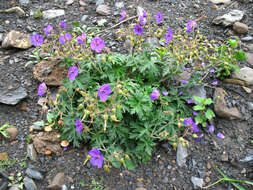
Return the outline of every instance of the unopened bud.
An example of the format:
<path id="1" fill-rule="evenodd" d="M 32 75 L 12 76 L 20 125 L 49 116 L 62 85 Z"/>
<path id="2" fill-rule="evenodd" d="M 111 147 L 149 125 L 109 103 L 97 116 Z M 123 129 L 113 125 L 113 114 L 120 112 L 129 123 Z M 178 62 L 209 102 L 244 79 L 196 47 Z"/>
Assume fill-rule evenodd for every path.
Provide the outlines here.
<path id="1" fill-rule="evenodd" d="M 108 119 L 108 115 L 106 114 L 104 115 L 103 116 L 104 120 L 106 120 L 107 121 Z"/>
<path id="2" fill-rule="evenodd" d="M 79 110 L 83 108 L 84 107 L 83 104 L 79 104 L 78 108 Z"/>
<path id="3" fill-rule="evenodd" d="M 84 97 L 86 97 L 87 93 L 86 95 L 86 92 L 82 91 L 78 92 Z"/>
<path id="4" fill-rule="evenodd" d="M 125 159 L 130 160 L 130 157 L 127 155 L 125 155 Z"/>
<path id="5" fill-rule="evenodd" d="M 111 120 L 116 121 L 117 121 L 116 115 L 112 115 L 110 116 Z"/>
<path id="6" fill-rule="evenodd" d="M 122 106 L 121 105 L 117 105 L 117 109 L 121 109 Z"/>
<path id="7" fill-rule="evenodd" d="M 90 112 L 89 110 L 85 110 L 84 112 L 87 116 L 88 114 L 89 116 Z"/>
<path id="8" fill-rule="evenodd" d="M 125 162 L 123 158 L 121 158 L 120 161 L 122 164 Z"/>
<path id="9" fill-rule="evenodd" d="M 179 139 L 179 142 L 183 142 L 184 140 L 183 136 L 182 138 L 181 136 Z"/>
<path id="10" fill-rule="evenodd" d="M 194 137 L 192 138 L 197 138 L 199 136 L 196 134 L 191 135 Z"/>
<path id="11" fill-rule="evenodd" d="M 104 165 L 104 170 L 108 173 L 110 173 L 110 169 L 109 169 L 108 165 Z"/>
<path id="12" fill-rule="evenodd" d="M 112 108 L 112 112 L 115 113 L 116 113 L 116 108 Z"/>

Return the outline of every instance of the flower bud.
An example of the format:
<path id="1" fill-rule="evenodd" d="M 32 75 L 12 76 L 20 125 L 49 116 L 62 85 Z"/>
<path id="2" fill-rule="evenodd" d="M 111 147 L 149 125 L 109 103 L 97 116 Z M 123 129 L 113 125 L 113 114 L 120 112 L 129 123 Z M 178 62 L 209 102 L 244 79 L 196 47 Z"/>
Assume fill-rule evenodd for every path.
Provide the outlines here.
<path id="1" fill-rule="evenodd" d="M 82 91 L 78 92 L 84 97 L 86 97 L 87 93 L 86 95 L 86 92 Z"/>
<path id="2" fill-rule="evenodd" d="M 108 119 L 108 115 L 106 114 L 104 114 L 103 117 L 106 122 Z"/>
<path id="3" fill-rule="evenodd" d="M 127 88 L 126 90 L 125 88 L 123 91 L 124 94 L 127 94 L 128 92 Z"/>
<path id="4" fill-rule="evenodd" d="M 60 96 L 58 93 L 56 96 L 56 100 L 57 100 L 61 97 Z"/>
<path id="5" fill-rule="evenodd" d="M 123 95 L 123 91 L 121 90 L 120 90 L 117 92 L 121 95 Z"/>
<path id="6" fill-rule="evenodd" d="M 125 159 L 128 160 L 130 160 L 130 157 L 127 155 L 125 155 Z"/>
<path id="7" fill-rule="evenodd" d="M 177 147 L 177 143 L 175 141 L 172 145 L 175 150 Z"/>
<path id="8" fill-rule="evenodd" d="M 117 121 L 116 115 L 111 115 L 110 117 L 112 121 Z"/>
<path id="9" fill-rule="evenodd" d="M 182 138 L 181 136 L 178 140 L 179 142 L 183 142 L 184 140 L 183 136 Z"/>
<path id="10" fill-rule="evenodd" d="M 84 105 L 83 107 L 83 104 L 79 104 L 78 109 L 80 109 L 78 110 L 83 109 Z"/>
<path id="11" fill-rule="evenodd" d="M 121 158 L 120 161 L 123 165 L 125 162 L 123 158 Z"/>
<path id="12" fill-rule="evenodd" d="M 88 110 L 84 110 L 84 113 L 87 115 L 91 114 L 90 113 L 90 111 Z"/>
<path id="13" fill-rule="evenodd" d="M 57 103 L 59 102 L 55 101 L 52 103 L 56 106 L 59 104 Z"/>
<path id="14" fill-rule="evenodd" d="M 121 109 L 123 107 L 121 105 L 117 105 L 117 109 Z"/>
<path id="15" fill-rule="evenodd" d="M 116 108 L 112 108 L 112 112 L 115 113 L 116 113 Z"/>
<path id="16" fill-rule="evenodd" d="M 192 138 L 197 138 L 199 136 L 196 134 L 191 135 L 194 137 Z"/>
<path id="17" fill-rule="evenodd" d="M 104 165 L 104 170 L 108 173 L 110 173 L 110 170 L 108 165 Z"/>

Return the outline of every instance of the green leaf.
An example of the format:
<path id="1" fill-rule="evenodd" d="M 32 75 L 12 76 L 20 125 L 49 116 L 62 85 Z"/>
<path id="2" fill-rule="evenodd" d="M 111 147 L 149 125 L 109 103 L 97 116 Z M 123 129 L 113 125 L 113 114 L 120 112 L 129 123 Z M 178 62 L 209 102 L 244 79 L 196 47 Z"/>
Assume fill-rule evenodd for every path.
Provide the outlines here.
<path id="1" fill-rule="evenodd" d="M 121 162 L 117 161 L 113 161 L 111 162 L 114 167 L 119 168 L 120 168 L 121 164 Z"/>
<path id="2" fill-rule="evenodd" d="M 72 22 L 72 25 L 76 27 L 79 27 L 81 25 L 77 22 Z"/>
<path id="3" fill-rule="evenodd" d="M 49 112 L 47 114 L 47 120 L 49 123 L 53 123 L 52 122 L 54 118 L 54 114 Z"/>
<path id="4" fill-rule="evenodd" d="M 208 99 L 204 99 L 204 105 L 209 105 L 213 103 L 212 99 L 210 98 L 206 98 Z"/>
<path id="5" fill-rule="evenodd" d="M 229 43 L 232 48 L 235 48 L 237 45 L 237 40 L 231 39 L 229 39 Z"/>
<path id="6" fill-rule="evenodd" d="M 196 111 L 203 110 L 206 108 L 202 105 L 199 104 L 195 106 L 192 108 Z"/>
<path id="7" fill-rule="evenodd" d="M 244 51 L 242 50 L 238 50 L 234 56 L 237 60 L 242 60 L 240 61 L 244 60 L 247 60 L 247 57 Z"/>
<path id="8" fill-rule="evenodd" d="M 200 115 L 202 114 L 198 114 L 195 118 L 195 120 L 196 124 L 200 124 L 204 122 L 204 120 L 202 116 Z"/>
<path id="9" fill-rule="evenodd" d="M 205 113 L 206 118 L 210 120 L 211 118 L 215 117 L 215 116 L 214 112 L 210 109 L 208 109 Z"/>
<path id="10" fill-rule="evenodd" d="M 40 126 L 45 126 L 45 122 L 42 120 L 40 121 L 35 122 L 32 124 Z"/>
<path id="11" fill-rule="evenodd" d="M 132 161 L 127 159 L 125 159 L 125 164 L 127 168 L 127 169 L 132 170 L 134 170 L 134 166 Z"/>
<path id="12" fill-rule="evenodd" d="M 194 100 L 199 103 L 202 103 L 203 99 L 202 98 L 197 96 L 193 96 Z"/>

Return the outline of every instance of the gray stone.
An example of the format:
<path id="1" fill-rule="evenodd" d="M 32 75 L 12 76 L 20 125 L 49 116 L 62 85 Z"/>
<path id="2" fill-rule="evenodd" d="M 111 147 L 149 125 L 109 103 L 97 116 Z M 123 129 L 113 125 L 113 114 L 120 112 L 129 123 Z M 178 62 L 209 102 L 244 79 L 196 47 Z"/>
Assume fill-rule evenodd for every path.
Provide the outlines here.
<path id="1" fill-rule="evenodd" d="M 49 9 L 51 10 L 47 10 L 42 12 L 44 20 L 45 19 L 51 19 L 61 16 L 65 15 L 65 11 L 62 9 Z"/>
<path id="2" fill-rule="evenodd" d="M 28 95 L 25 88 L 24 88 L 20 86 L 18 88 L 9 90 L 8 88 L 2 88 L 2 90 L 0 86 L 0 102 L 4 104 L 12 105 L 16 105 L 18 103 L 23 99 L 27 97 Z"/>
<path id="3" fill-rule="evenodd" d="M 184 146 L 180 143 L 178 143 L 176 155 L 176 161 L 178 166 L 181 167 L 186 165 L 186 159 L 188 155 L 187 149 L 186 147 L 182 147 Z"/>
<path id="4" fill-rule="evenodd" d="M 101 15 L 106 16 L 110 14 L 110 10 L 109 6 L 108 6 L 104 4 L 101 4 L 96 8 L 96 12 Z"/>
<path id="5" fill-rule="evenodd" d="M 26 174 L 31 178 L 39 180 L 42 180 L 43 179 L 43 175 L 38 171 L 34 169 L 28 168 L 26 170 Z"/>
<path id="6" fill-rule="evenodd" d="M 83 15 L 81 19 L 81 22 L 84 23 L 85 23 L 85 22 L 88 17 L 88 15 Z"/>
<path id="7" fill-rule="evenodd" d="M 247 47 L 249 52 L 253 52 L 253 44 L 249 44 Z M 253 53 L 252 55 L 252 61 L 253 59 Z"/>
<path id="8" fill-rule="evenodd" d="M 253 37 L 248 35 L 249 36 L 246 36 L 240 39 L 243 41 L 247 42 L 253 40 Z"/>
<path id="9" fill-rule="evenodd" d="M 200 178 L 193 176 L 191 178 L 191 182 L 193 183 L 194 187 L 194 189 L 202 188 L 203 184 L 204 184 L 204 180 Z"/>
<path id="10" fill-rule="evenodd" d="M 124 6 L 124 2 L 117 2 L 116 1 L 115 6 L 117 9 L 122 9 Z"/>
<path id="11" fill-rule="evenodd" d="M 30 131 L 42 131 L 43 129 L 43 127 L 38 125 L 34 125 L 30 126 L 29 130 L 30 128 Z"/>
<path id="12" fill-rule="evenodd" d="M 0 180 L 1 184 L 0 182 L 0 190 L 7 190 L 8 186 L 8 182 L 4 181 L 1 182 L 1 179 Z"/>
<path id="13" fill-rule="evenodd" d="M 219 16 L 215 18 L 212 22 L 214 24 L 221 24 L 225 26 L 227 26 L 231 25 L 236 22 L 241 20 L 243 18 L 244 14 L 244 12 L 239 10 L 232 10 L 228 13 L 223 15 L 224 16 Z"/>
<path id="14" fill-rule="evenodd" d="M 2 32 L 1 34 L 0 32 L 0 44 L 3 40 L 3 36 L 4 37 Z"/>
<path id="15" fill-rule="evenodd" d="M 28 144 L 27 147 L 27 153 L 29 157 L 31 160 L 36 162 L 37 160 L 38 162 L 38 156 L 36 151 L 33 145 L 34 144 Z"/>
<path id="16" fill-rule="evenodd" d="M 29 4 L 29 0 L 19 0 L 19 3 L 23 6 L 27 6 Z"/>
<path id="17" fill-rule="evenodd" d="M 66 5 L 70 5 L 74 3 L 74 0 L 67 0 Z"/>
<path id="18" fill-rule="evenodd" d="M 97 0 L 96 2 L 96 6 L 98 6 L 102 4 L 104 4 L 104 0 Z M 93 0 L 93 1 L 94 1 L 95 0 Z"/>
<path id="19" fill-rule="evenodd" d="M 16 184 L 12 185 L 9 189 L 10 190 L 20 190 L 19 185 L 20 184 Z"/>
<path id="20" fill-rule="evenodd" d="M 253 110 L 253 103 L 251 102 L 247 102 L 248 109 L 251 111 Z"/>
<path id="21" fill-rule="evenodd" d="M 67 186 L 65 184 L 63 185 L 61 190 L 68 190 Z"/>
<path id="22" fill-rule="evenodd" d="M 188 89 L 187 92 L 193 97 L 193 96 L 197 96 L 203 98 L 203 99 L 206 98 L 206 91 L 204 87 L 205 86 L 198 85 L 194 85 L 194 86 Z M 193 102 L 196 104 L 197 104 L 199 103 L 195 101 L 194 98 L 192 98 Z"/>
<path id="23" fill-rule="evenodd" d="M 253 69 L 248 67 L 243 67 L 245 68 L 241 68 L 240 71 L 236 71 L 232 73 L 232 78 L 237 79 L 244 81 L 249 85 L 253 85 Z"/>
<path id="24" fill-rule="evenodd" d="M 102 19 L 97 21 L 98 26 L 101 26 L 99 27 L 104 26 L 107 24 L 107 20 L 106 19 Z"/>
<path id="25" fill-rule="evenodd" d="M 27 190 L 38 190 L 38 189 L 35 183 L 31 178 L 27 177 L 26 176 L 23 180 L 24 185 Z"/>
<path id="26" fill-rule="evenodd" d="M 0 178 L 1 176 L 7 179 L 9 179 L 9 174 L 7 172 L 0 168 Z"/>
<path id="27" fill-rule="evenodd" d="M 58 173 L 53 179 L 51 183 L 48 187 L 48 189 L 54 190 L 57 189 L 61 189 L 64 184 L 65 178 L 65 177 L 64 173 Z"/>

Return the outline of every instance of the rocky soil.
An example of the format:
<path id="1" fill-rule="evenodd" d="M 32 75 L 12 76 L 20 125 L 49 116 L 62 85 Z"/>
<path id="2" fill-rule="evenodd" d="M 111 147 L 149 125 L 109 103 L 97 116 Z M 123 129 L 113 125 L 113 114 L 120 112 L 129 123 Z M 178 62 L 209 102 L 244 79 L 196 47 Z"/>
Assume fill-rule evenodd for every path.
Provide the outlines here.
<path id="1" fill-rule="evenodd" d="M 167 0 L 71 0 L 64 1 L 58 0 L 0 0 L 0 126 L 8 123 L 16 128 L 8 128 L 7 132 L 12 137 L 8 139 L 0 138 L 0 190 L 8 189 L 17 190 L 19 185 L 23 184 L 27 190 L 58 189 L 84 189 L 133 190 L 185 190 L 198 189 L 214 182 L 222 176 L 214 169 L 215 164 L 231 178 L 253 181 L 253 92 L 253 0 L 187 0 L 183 1 Z M 64 152 L 60 146 L 57 134 L 43 135 L 42 128 L 32 124 L 42 118 L 40 101 L 37 95 L 38 79 L 39 77 L 33 74 L 33 64 L 25 67 L 28 61 L 35 60 L 30 57 L 33 49 L 28 38 L 33 33 L 43 33 L 43 29 L 49 24 L 56 26 L 63 19 L 69 24 L 74 21 L 90 26 L 98 26 L 102 29 L 109 28 L 119 22 L 121 9 L 125 9 L 129 16 L 136 15 L 137 6 L 141 6 L 153 15 L 159 12 L 163 13 L 168 28 L 182 29 L 190 19 L 198 21 L 200 32 L 209 38 L 224 42 L 230 38 L 239 37 L 243 49 L 247 52 L 248 60 L 241 63 L 242 71 L 233 74 L 229 80 L 219 82 L 217 86 L 213 89 L 196 86 L 195 94 L 213 98 L 216 117 L 214 121 L 216 131 L 213 135 L 204 131 L 205 135 L 199 143 L 188 137 L 191 145 L 187 148 L 180 146 L 175 150 L 165 142 L 157 147 L 151 160 L 132 171 L 121 169 L 112 169 L 109 174 L 101 169 L 94 168 L 88 162 L 84 167 L 82 164 L 87 156 L 87 149 L 85 145 L 78 149 L 70 148 Z M 106 41 L 106 45 L 111 51 L 124 52 L 128 51 L 123 40 L 120 44 L 116 41 L 114 33 L 121 25 L 113 29 L 110 29 L 100 34 Z M 231 184 L 222 182 L 208 189 L 232 189 Z M 222 132 L 225 136 L 224 140 L 216 137 L 216 132 Z M 42 13 L 42 17 L 35 19 L 38 8 Z M 242 184 L 245 189 L 252 189 L 252 187 Z M 49 149 L 53 152 L 49 155 L 45 155 Z M 44 63 L 49 67 L 52 61 Z M 52 76 L 54 80 L 60 77 Z M 55 86 L 50 89 L 55 90 Z"/>

